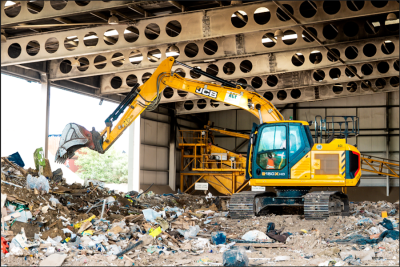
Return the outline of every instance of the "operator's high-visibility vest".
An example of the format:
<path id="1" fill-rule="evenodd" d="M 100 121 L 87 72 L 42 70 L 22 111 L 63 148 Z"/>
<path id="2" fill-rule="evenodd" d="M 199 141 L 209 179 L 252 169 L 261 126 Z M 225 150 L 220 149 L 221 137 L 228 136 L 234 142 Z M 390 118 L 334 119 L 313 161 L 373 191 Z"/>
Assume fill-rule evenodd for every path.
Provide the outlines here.
<path id="1" fill-rule="evenodd" d="M 274 160 L 270 158 L 269 157 L 267 164 L 267 169 L 275 169 L 274 164 Z"/>

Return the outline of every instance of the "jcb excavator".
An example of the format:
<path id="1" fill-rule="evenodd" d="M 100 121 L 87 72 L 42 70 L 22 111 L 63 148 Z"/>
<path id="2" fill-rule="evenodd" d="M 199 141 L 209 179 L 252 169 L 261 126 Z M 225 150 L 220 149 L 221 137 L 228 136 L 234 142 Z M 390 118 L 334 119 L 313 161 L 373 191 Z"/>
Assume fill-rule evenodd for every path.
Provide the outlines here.
<path id="1" fill-rule="evenodd" d="M 137 83 L 131 91 L 110 116 L 105 120 L 106 128 L 98 133 L 94 128 L 90 131 L 74 123 L 68 124 L 63 131 L 56 157 L 57 162 L 64 163 L 67 158 L 72 158 L 75 151 L 83 147 L 87 147 L 100 153 L 104 153 L 145 109 L 151 109 L 157 106 L 161 98 L 160 94 L 167 87 L 188 92 L 241 108 L 251 113 L 260 119 L 260 124 L 253 124 L 248 149 L 246 167 L 246 179 L 250 179 L 249 186 L 274 186 L 277 192 L 254 192 L 248 191 L 232 194 L 229 208 L 231 218 L 240 218 L 263 214 L 271 207 L 304 207 L 304 212 L 306 219 L 322 219 L 334 215 L 340 215 L 344 216 L 349 214 L 349 203 L 347 195 L 338 191 L 331 191 L 309 192 L 311 187 L 324 186 L 345 187 L 358 186 L 361 175 L 360 164 L 361 166 L 360 153 L 355 146 L 350 145 L 343 139 L 334 139 L 330 143 L 314 144 L 308 122 L 302 121 L 285 120 L 274 105 L 254 91 L 244 90 L 240 84 L 231 82 L 212 75 L 199 69 L 188 66 L 170 57 L 162 61 L 151 77 L 141 87 Z M 220 83 L 220 85 L 183 78 L 176 73 L 170 72 L 174 63 L 190 69 L 197 74 L 206 76 Z M 113 122 L 123 114 L 114 127 Z"/>

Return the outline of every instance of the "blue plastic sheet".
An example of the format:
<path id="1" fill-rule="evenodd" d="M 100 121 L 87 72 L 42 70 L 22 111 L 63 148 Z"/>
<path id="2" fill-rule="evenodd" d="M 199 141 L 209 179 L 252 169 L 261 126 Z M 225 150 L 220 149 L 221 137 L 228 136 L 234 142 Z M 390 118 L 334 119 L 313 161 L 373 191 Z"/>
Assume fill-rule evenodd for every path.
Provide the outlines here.
<path id="1" fill-rule="evenodd" d="M 331 240 L 333 241 L 331 242 L 342 243 L 355 243 L 359 245 L 374 244 L 376 244 L 382 241 L 385 237 L 394 239 L 395 240 L 399 240 L 399 231 L 393 230 L 386 230 L 376 239 L 371 239 L 358 234 L 350 236 L 344 239 Z"/>
<path id="2" fill-rule="evenodd" d="M 8 160 L 16 164 L 21 167 L 24 167 L 25 165 L 19 153 L 17 152 L 7 157 Z"/>
<path id="3" fill-rule="evenodd" d="M 380 224 L 384 227 L 389 230 L 393 230 L 394 228 L 392 222 L 386 218 L 384 218 L 383 222 L 379 223 Z"/>

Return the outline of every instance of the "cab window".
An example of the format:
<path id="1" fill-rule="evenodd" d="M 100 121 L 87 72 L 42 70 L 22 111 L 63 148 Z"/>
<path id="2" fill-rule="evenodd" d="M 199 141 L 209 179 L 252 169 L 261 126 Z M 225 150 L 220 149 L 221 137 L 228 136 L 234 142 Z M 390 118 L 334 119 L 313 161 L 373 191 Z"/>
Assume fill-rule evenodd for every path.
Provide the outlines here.
<path id="1" fill-rule="evenodd" d="M 287 144 L 287 135 L 286 126 L 272 126 L 264 128 L 259 136 L 259 145 L 257 150 L 256 161 L 257 165 L 266 170 L 270 169 L 273 170 L 278 170 L 282 169 L 286 166 L 287 156 L 287 150 L 286 152 Z"/>
<path id="2" fill-rule="evenodd" d="M 299 125 L 290 125 L 289 128 L 289 159 L 291 160 L 294 155 L 302 148 L 301 130 Z"/>

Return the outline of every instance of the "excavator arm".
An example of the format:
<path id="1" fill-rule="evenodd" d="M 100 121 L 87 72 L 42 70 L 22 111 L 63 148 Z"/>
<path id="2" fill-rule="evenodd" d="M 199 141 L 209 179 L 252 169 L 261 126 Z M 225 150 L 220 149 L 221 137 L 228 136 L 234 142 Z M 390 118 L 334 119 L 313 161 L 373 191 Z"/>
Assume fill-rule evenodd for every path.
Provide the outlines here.
<path id="1" fill-rule="evenodd" d="M 67 158 L 72 158 L 75 151 L 83 147 L 87 147 L 100 153 L 104 153 L 122 134 L 128 127 L 144 110 L 154 108 L 158 105 L 163 90 L 168 87 L 178 90 L 189 92 L 204 97 L 238 107 L 251 113 L 260 119 L 260 123 L 282 121 L 284 118 L 272 103 L 255 92 L 244 90 L 241 86 L 211 75 L 198 69 L 193 68 L 175 60 L 173 57 L 169 57 L 160 63 L 158 67 L 149 79 L 141 86 L 135 85 L 132 90 L 111 115 L 105 120 L 106 128 L 99 133 L 93 127 L 91 132 L 81 126 L 74 123 L 70 123 L 64 128 L 56 155 L 56 162 L 64 163 Z M 184 66 L 201 75 L 204 75 L 221 83 L 221 85 L 184 78 L 170 71 L 174 63 Z M 117 120 L 122 113 L 122 116 L 113 128 L 113 122 Z"/>

